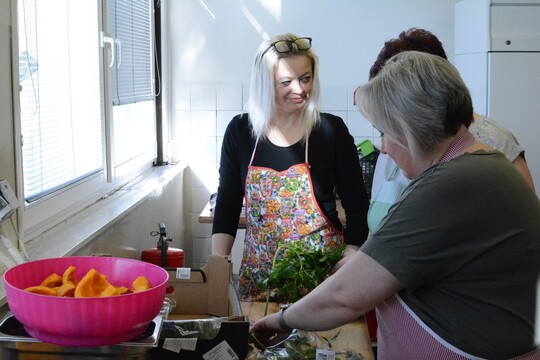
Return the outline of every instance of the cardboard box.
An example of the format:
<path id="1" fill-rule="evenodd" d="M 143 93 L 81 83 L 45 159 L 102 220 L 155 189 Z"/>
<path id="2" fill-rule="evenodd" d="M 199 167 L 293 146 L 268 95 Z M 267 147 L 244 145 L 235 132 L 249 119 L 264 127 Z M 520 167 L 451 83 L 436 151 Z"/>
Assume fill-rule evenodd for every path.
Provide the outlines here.
<path id="1" fill-rule="evenodd" d="M 166 297 L 177 304 L 170 312 L 168 318 L 164 323 L 158 346 L 151 350 L 151 359 L 168 360 L 181 360 L 246 359 L 249 349 L 248 341 L 249 327 L 249 321 L 242 313 L 240 302 L 232 281 L 232 264 L 226 257 L 218 256 L 211 256 L 207 264 L 202 269 L 169 269 L 169 281 Z M 198 332 L 190 333 L 187 329 L 203 324 L 215 328 L 211 338 Z M 180 333 L 173 334 L 172 328 L 180 329 Z"/>

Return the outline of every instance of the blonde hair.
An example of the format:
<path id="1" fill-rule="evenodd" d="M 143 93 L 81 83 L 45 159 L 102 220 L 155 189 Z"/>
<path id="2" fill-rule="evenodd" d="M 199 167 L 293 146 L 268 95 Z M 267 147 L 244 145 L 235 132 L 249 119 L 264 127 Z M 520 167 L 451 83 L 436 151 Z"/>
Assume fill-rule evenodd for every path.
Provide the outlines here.
<path id="1" fill-rule="evenodd" d="M 312 129 L 317 125 L 320 120 L 319 102 L 320 100 L 320 86 L 318 74 L 318 58 L 311 49 L 303 50 L 298 49 L 294 42 L 290 52 L 278 53 L 272 45 L 274 42 L 283 40 L 292 41 L 300 38 L 293 33 L 286 33 L 284 34 L 275 36 L 269 40 L 260 44 L 253 63 L 250 87 L 250 92 L 247 104 L 247 109 L 254 136 L 263 138 L 267 136 L 271 118 L 275 109 L 275 83 L 274 76 L 278 63 L 278 59 L 296 56 L 305 56 L 310 59 L 312 64 L 313 82 L 312 91 L 302 112 L 303 123 L 305 126 L 305 137 L 309 136 Z"/>
<path id="2" fill-rule="evenodd" d="M 408 149 L 413 158 L 422 159 L 429 153 L 434 150 L 439 143 L 457 133 L 461 125 L 469 126 L 473 116 L 472 100 L 469 91 L 455 67 L 446 60 L 438 56 L 418 51 L 405 51 L 390 58 L 379 74 L 359 89 L 357 97 L 359 110 L 373 125 L 393 142 Z"/>

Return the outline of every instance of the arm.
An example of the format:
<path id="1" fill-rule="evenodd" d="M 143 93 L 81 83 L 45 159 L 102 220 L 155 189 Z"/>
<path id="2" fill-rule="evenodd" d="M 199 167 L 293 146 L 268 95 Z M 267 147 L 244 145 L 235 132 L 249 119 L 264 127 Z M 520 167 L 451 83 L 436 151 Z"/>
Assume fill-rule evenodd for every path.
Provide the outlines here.
<path id="1" fill-rule="evenodd" d="M 515 167 L 523 176 L 532 189 L 535 190 L 533 179 L 527 164 L 523 156 L 521 155 L 517 157 L 516 158 L 512 163 Z"/>
<path id="2" fill-rule="evenodd" d="M 335 272 L 340 268 L 347 262 L 352 259 L 354 255 L 355 255 L 359 248 L 358 246 L 348 244 L 342 254 L 342 258 L 336 265 L 332 271 L 333 274 Z"/>
<path id="3" fill-rule="evenodd" d="M 242 169 L 247 168 L 246 161 L 242 157 L 249 156 L 249 149 L 245 149 L 247 142 L 245 138 L 249 139 L 249 129 L 244 129 L 239 117 L 235 117 L 229 124 L 226 130 L 223 141 L 221 151 L 221 157 L 219 171 L 219 183 L 213 219 L 212 234 L 212 254 L 229 255 L 237 230 L 239 217 L 241 212 L 244 193 Z"/>
<path id="4" fill-rule="evenodd" d="M 362 251 L 358 251 L 351 260 L 344 265 L 342 269 L 329 278 L 310 293 L 287 309 L 283 314 L 283 319 L 289 327 L 304 330 L 315 331 L 332 329 L 350 322 L 362 315 L 400 290 L 402 286 L 396 278 L 382 266 Z M 256 322 L 250 331 L 262 342 L 266 343 L 274 334 L 283 332 L 279 325 L 277 314 L 272 314 Z"/>
<path id="5" fill-rule="evenodd" d="M 357 248 L 363 244 L 367 238 L 368 233 L 367 216 L 369 205 L 369 200 L 367 192 L 365 188 L 361 167 L 359 162 L 357 149 L 354 143 L 354 140 L 343 121 L 340 119 L 335 128 L 336 140 L 335 147 L 336 151 L 335 156 L 335 166 L 336 188 L 346 215 L 346 225 L 344 234 L 346 243 Z"/>
<path id="6" fill-rule="evenodd" d="M 235 239 L 232 235 L 223 233 L 216 233 L 212 235 L 212 255 L 223 255 L 227 256 L 230 255 L 233 244 Z"/>

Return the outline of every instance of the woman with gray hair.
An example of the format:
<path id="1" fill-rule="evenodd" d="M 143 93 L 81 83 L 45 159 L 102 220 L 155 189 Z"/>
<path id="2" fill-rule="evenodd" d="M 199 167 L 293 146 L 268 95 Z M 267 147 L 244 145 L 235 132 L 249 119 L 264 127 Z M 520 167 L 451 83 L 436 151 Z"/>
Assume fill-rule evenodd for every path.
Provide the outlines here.
<path id="1" fill-rule="evenodd" d="M 383 135 L 382 147 L 412 181 L 377 229 L 349 262 L 303 299 L 277 314 L 268 316 L 255 323 L 251 331 L 258 338 L 267 343 L 277 332 L 280 336 L 294 328 L 309 330 L 326 330 L 348 323 L 374 307 L 378 309 L 378 359 L 505 359 L 525 355 L 519 359 L 536 359 L 540 354 L 534 343 L 534 324 L 536 291 L 540 262 L 540 202 L 524 178 L 503 155 L 476 141 L 467 128 L 473 117 L 472 103 L 468 90 L 454 67 L 446 60 L 430 54 L 411 51 L 393 56 L 379 74 L 358 90 L 359 109 Z"/>
<path id="2" fill-rule="evenodd" d="M 253 66 L 250 93 L 246 113 L 235 116 L 228 125 L 224 136 L 220 161 L 218 194 L 214 215 L 212 242 L 212 253 L 216 255 L 229 255 L 233 246 L 244 197 L 246 209 L 246 234 L 243 256 L 239 274 L 239 292 L 243 301 L 258 301 L 266 299 L 266 293 L 261 290 L 260 284 L 269 274 L 277 248 L 292 241 L 302 241 L 318 249 L 332 250 L 346 244 L 342 259 L 337 266 L 341 266 L 359 247 L 367 237 L 367 211 L 369 203 L 354 141 L 342 119 L 319 110 L 320 87 L 318 73 L 318 58 L 311 49 L 312 39 L 287 33 L 263 42 L 258 49 Z M 346 215 L 347 228 L 339 221 L 334 188 L 339 196 Z"/>

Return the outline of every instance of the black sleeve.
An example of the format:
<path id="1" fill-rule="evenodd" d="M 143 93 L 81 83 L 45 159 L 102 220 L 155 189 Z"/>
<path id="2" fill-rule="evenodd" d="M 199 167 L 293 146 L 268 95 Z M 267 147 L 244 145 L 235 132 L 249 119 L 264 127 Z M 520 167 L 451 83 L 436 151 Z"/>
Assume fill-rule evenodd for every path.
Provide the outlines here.
<path id="1" fill-rule="evenodd" d="M 225 132 L 221 152 L 218 192 L 214 214 L 212 234 L 217 233 L 225 233 L 235 236 L 237 231 L 239 217 L 241 212 L 244 194 L 244 190 L 245 178 L 254 142 L 252 138 L 247 115 L 238 115 L 231 120 Z"/>
<path id="2" fill-rule="evenodd" d="M 347 127 L 341 118 L 327 114 L 331 120 L 332 128 L 332 132 L 336 139 L 334 143 L 334 151 L 336 191 L 341 200 L 342 205 L 345 211 L 346 219 L 346 224 L 344 232 L 345 242 L 348 244 L 360 246 L 366 241 L 369 229 L 367 223 L 367 213 L 369 206 L 369 199 L 365 187 L 354 138 L 351 136 Z"/>

